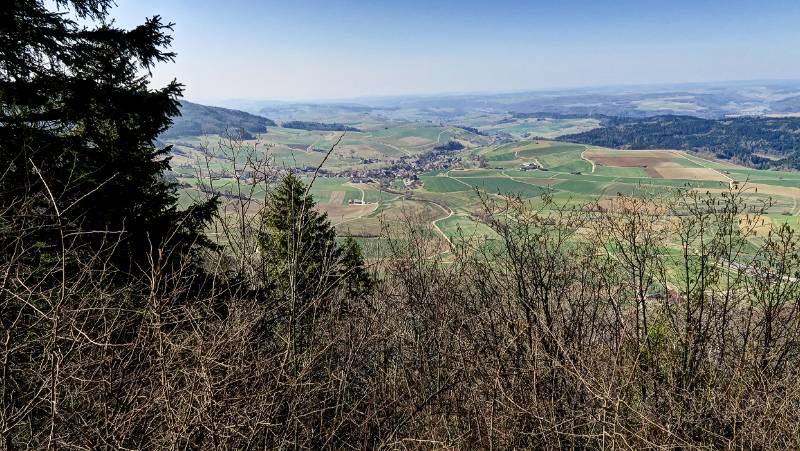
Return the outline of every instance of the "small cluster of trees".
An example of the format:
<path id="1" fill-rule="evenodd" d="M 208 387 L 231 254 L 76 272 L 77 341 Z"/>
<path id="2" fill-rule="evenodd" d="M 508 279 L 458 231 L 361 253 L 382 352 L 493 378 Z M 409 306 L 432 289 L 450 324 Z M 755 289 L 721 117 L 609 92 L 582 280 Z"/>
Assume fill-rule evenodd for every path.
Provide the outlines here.
<path id="1" fill-rule="evenodd" d="M 309 185 L 273 170 L 258 148 L 231 133 L 198 169 L 202 197 L 188 209 L 177 208 L 175 187 L 163 177 L 168 149 L 152 145 L 175 113 L 179 85 L 150 91 L 138 69 L 169 58 L 167 28 L 157 17 L 131 31 L 107 26 L 108 0 L 55 1 L 97 28 L 88 29 L 35 1 L 15 1 L 3 10 L 0 77 L 0 382 L 0 447 L 5 449 L 50 448 L 88 449 L 459 448 L 709 447 L 796 448 L 800 440 L 794 409 L 800 402 L 800 237 L 789 226 L 763 228 L 763 205 L 747 205 L 742 188 L 716 196 L 681 190 L 671 198 L 622 197 L 600 207 L 576 208 L 543 198 L 541 210 L 512 197 L 483 196 L 482 218 L 495 234 L 493 240 L 455 239 L 446 244 L 413 216 L 382 228 L 383 245 L 368 268 L 356 243 L 339 239 L 325 215 L 315 211 Z M 212 170 L 211 155 L 229 160 L 223 197 Z"/>
<path id="2" fill-rule="evenodd" d="M 434 151 L 443 152 L 449 152 L 456 151 L 464 149 L 464 145 L 460 142 L 451 140 L 446 143 L 447 144 L 442 144 L 434 147 Z"/>

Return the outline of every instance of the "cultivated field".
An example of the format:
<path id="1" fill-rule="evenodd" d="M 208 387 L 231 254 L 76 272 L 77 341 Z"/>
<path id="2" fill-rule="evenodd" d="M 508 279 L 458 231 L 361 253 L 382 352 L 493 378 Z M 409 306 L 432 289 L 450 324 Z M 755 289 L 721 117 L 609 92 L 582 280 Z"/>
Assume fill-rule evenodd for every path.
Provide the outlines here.
<path id="1" fill-rule="evenodd" d="M 606 209 L 618 195 L 656 198 L 668 196 L 677 189 L 691 189 L 720 194 L 732 187 L 745 187 L 748 199 L 754 202 L 772 202 L 763 219 L 767 223 L 800 225 L 800 174 L 750 169 L 673 150 L 613 150 L 546 139 L 542 136 L 594 125 L 586 120 L 546 120 L 526 119 L 504 124 L 483 124 L 480 129 L 487 132 L 503 131 L 518 137 L 517 141 L 493 143 L 495 138 L 456 127 L 426 123 L 361 123 L 362 132 L 348 132 L 322 167 L 329 171 L 362 170 L 386 167 L 403 159 L 410 161 L 451 140 L 459 140 L 466 148 L 456 153 L 461 162 L 457 166 L 421 173 L 416 182 L 408 186 L 400 179 L 352 183 L 347 177 L 318 177 L 311 191 L 321 211 L 327 213 L 341 235 L 358 237 L 369 253 L 377 255 L 383 228 L 416 224 L 444 242 L 442 252 L 447 252 L 447 241 L 467 236 L 491 238 L 494 234 L 480 219 L 484 201 L 513 197 L 539 205 L 544 194 L 560 205 L 584 209 L 589 203 Z M 239 144 L 253 149 L 275 169 L 316 168 L 342 133 L 298 130 L 270 127 L 268 132 Z M 188 187 L 181 192 L 182 201 L 187 202 L 196 195 L 194 177 L 199 166 L 208 174 L 220 173 L 214 187 L 221 191 L 231 190 L 232 181 L 225 178 L 232 164 L 225 146 L 231 143 L 218 136 L 174 139 L 175 150 L 172 164 L 180 182 Z M 257 191 L 256 195 L 263 198 L 265 187 Z M 535 139 L 520 139 L 529 135 L 537 135 Z"/>

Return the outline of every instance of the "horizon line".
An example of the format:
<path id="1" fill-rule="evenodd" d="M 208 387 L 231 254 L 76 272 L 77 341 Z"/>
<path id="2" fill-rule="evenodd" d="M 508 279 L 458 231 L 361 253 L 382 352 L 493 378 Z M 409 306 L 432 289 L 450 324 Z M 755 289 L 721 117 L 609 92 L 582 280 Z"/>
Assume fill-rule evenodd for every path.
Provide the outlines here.
<path id="1" fill-rule="evenodd" d="M 246 97 L 218 98 L 214 99 L 188 96 L 182 98 L 190 102 L 214 106 L 213 102 L 249 102 L 287 104 L 331 104 L 356 103 L 360 101 L 367 101 L 414 98 L 458 97 L 475 96 L 493 96 L 571 91 L 591 90 L 595 89 L 634 88 L 704 85 L 728 85 L 752 83 L 800 83 L 800 78 L 759 78 L 754 79 L 717 80 L 644 83 L 603 84 L 597 85 L 578 85 L 544 88 L 527 88 L 516 90 L 445 91 L 429 93 L 383 94 L 370 94 L 348 97 L 325 97 L 286 99 Z"/>

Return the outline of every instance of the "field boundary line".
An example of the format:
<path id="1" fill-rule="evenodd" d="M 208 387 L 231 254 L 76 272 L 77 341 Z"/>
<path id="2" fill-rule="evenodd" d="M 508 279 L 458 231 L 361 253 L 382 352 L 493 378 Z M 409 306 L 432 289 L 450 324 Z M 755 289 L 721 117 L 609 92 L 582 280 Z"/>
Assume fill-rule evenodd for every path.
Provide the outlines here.
<path id="1" fill-rule="evenodd" d="M 456 181 L 470 188 L 470 189 L 474 189 L 474 186 L 471 185 L 457 178 L 450 175 L 450 171 L 449 170 L 446 174 L 446 177 Z"/>
<path id="2" fill-rule="evenodd" d="M 676 151 L 672 151 L 672 153 L 681 157 L 693 163 L 698 164 L 702 167 L 713 171 L 717 173 L 729 181 L 729 186 L 733 187 L 734 179 L 715 168 L 710 167 L 705 165 L 702 159 L 698 158 L 690 158 L 683 152 Z"/>
<path id="3" fill-rule="evenodd" d="M 403 153 L 407 156 L 412 156 L 412 155 L 408 150 L 383 141 L 378 141 L 379 144 L 382 144 L 399 151 Z"/>
<path id="4" fill-rule="evenodd" d="M 370 210 L 365 212 L 358 216 L 346 219 L 344 219 L 341 221 L 336 223 L 332 223 L 332 227 L 336 227 L 346 223 L 361 219 L 373 213 L 378 209 L 379 205 L 378 203 L 374 204 L 367 204 L 370 205 L 374 205 L 374 207 Z"/>

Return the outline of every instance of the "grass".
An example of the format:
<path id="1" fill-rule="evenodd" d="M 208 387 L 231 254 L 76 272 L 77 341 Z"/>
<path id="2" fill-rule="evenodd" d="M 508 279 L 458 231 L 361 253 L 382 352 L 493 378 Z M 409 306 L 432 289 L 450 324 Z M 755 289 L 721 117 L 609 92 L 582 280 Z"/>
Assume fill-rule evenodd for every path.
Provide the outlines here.
<path id="1" fill-rule="evenodd" d="M 613 177 L 649 178 L 650 178 L 644 169 L 640 167 L 615 167 L 596 165 L 594 175 Z"/>
<path id="2" fill-rule="evenodd" d="M 489 237 L 496 235 L 493 230 L 484 224 L 476 221 L 466 216 L 460 215 L 456 215 L 437 221 L 437 225 L 445 235 L 452 239 L 462 238 L 477 236 Z"/>
<path id="3" fill-rule="evenodd" d="M 581 158 L 586 146 L 541 139 L 489 145 L 491 137 L 480 136 L 455 128 L 416 123 L 383 127 L 376 123 L 363 133 L 349 132 L 325 164 L 328 170 L 359 169 L 389 165 L 403 157 L 413 158 L 431 149 L 437 141 L 445 142 L 455 137 L 471 143 L 471 148 L 459 154 L 467 166 L 475 166 L 474 157 L 483 156 L 489 163 L 490 168 L 478 168 L 430 171 L 419 176 L 424 186 L 414 190 L 412 200 L 404 200 L 395 193 L 382 192 L 376 184 L 354 185 L 342 177 L 318 178 L 311 192 L 319 203 L 346 218 L 348 200 L 362 199 L 377 206 L 362 216 L 347 219 L 336 227 L 341 233 L 375 237 L 383 224 L 405 222 L 410 215 L 433 231 L 433 220 L 448 237 L 454 237 L 460 230 L 466 234 L 492 234 L 489 229 L 475 220 L 472 214 L 480 209 L 480 201 L 474 187 L 495 195 L 518 195 L 538 205 L 541 194 L 548 191 L 560 203 L 576 207 L 621 193 L 634 196 L 665 193 L 676 188 L 694 188 L 718 192 L 727 188 L 728 183 L 714 180 L 694 181 L 652 178 L 640 167 L 620 167 L 597 164 L 593 174 L 591 163 Z M 780 191 L 779 188 L 800 188 L 800 174 L 744 168 L 722 161 L 707 160 L 693 154 L 664 153 L 681 167 L 714 169 L 732 178 L 775 187 L 770 196 L 760 191 L 747 193 L 749 200 L 755 202 L 772 198 L 774 205 L 769 212 L 770 221 L 800 227 L 800 196 L 793 190 Z M 306 151 L 305 147 L 327 149 L 339 133 L 286 129 L 270 126 L 268 133 L 259 136 L 259 152 L 272 158 L 275 168 L 316 167 L 322 160 L 324 153 Z M 173 161 L 182 183 L 195 184 L 188 169 L 200 154 L 197 149 L 204 142 L 216 157 L 211 162 L 211 170 L 222 172 L 230 171 L 230 163 L 215 153 L 215 146 L 224 141 L 218 136 L 180 138 L 172 142 L 181 151 Z M 195 188 L 178 190 L 180 206 L 187 207 L 199 196 Z M 535 126 L 537 131 L 555 125 L 541 121 L 535 124 L 510 124 L 519 131 Z M 592 152 L 601 152 L 610 156 L 632 156 L 635 152 L 592 148 Z M 537 161 L 549 170 L 521 171 L 521 165 Z M 401 193 L 408 190 L 401 180 L 389 180 L 393 189 Z M 230 180 L 220 179 L 214 182 L 215 188 L 223 190 L 230 185 Z M 451 218 L 443 219 L 446 214 L 435 204 L 444 205 L 455 213 Z M 365 238 L 365 243 L 371 246 L 380 240 Z M 337 202 L 336 206 L 327 205 L 332 198 Z M 288 148 L 289 143 L 301 148 Z"/>
<path id="4" fill-rule="evenodd" d="M 605 188 L 610 184 L 606 182 L 599 182 L 587 180 L 568 180 L 555 185 L 555 189 L 559 191 L 568 191 L 573 193 L 598 195 L 602 193 Z"/>
<path id="5" fill-rule="evenodd" d="M 420 177 L 424 184 L 424 189 L 431 192 L 455 192 L 469 190 L 471 187 L 453 178 L 444 176 L 435 176 L 433 177 Z"/>
<path id="6" fill-rule="evenodd" d="M 534 197 L 540 195 L 547 190 L 542 187 L 517 181 L 506 177 L 488 177 L 484 178 L 475 177 L 471 178 L 459 178 L 463 182 L 490 193 L 508 195 L 506 194 L 517 195 L 521 197 Z"/>
<path id="7" fill-rule="evenodd" d="M 525 137 L 530 135 L 551 138 L 561 135 L 590 130 L 599 126 L 599 121 L 595 119 L 540 119 L 533 118 L 529 119 L 520 119 L 510 123 L 506 123 L 488 127 L 485 128 L 492 130 L 504 132 L 519 137 Z"/>

